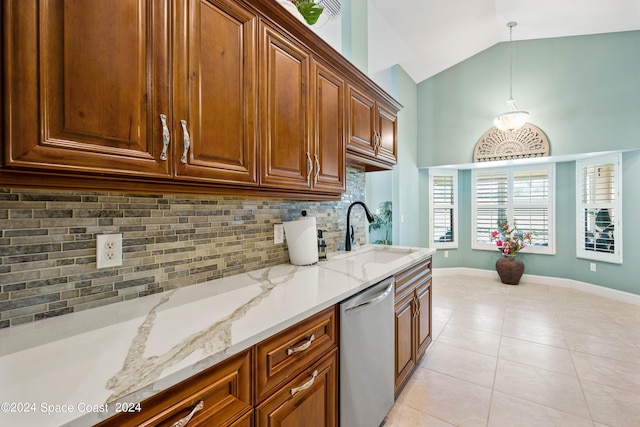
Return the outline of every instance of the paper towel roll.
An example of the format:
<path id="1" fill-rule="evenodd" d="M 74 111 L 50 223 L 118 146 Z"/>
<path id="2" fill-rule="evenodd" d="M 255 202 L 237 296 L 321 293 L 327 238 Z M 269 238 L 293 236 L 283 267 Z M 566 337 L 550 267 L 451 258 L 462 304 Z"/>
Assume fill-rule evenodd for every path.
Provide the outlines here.
<path id="1" fill-rule="evenodd" d="M 283 223 L 288 247 L 290 262 L 294 265 L 307 265 L 316 263 L 318 259 L 316 221 L 315 217 L 305 217 L 298 220 Z"/>

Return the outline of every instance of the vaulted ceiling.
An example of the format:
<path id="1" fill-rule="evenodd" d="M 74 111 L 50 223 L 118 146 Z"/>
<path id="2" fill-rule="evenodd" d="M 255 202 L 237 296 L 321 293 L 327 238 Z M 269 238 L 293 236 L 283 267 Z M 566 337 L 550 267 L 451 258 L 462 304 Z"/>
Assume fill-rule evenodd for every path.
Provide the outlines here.
<path id="1" fill-rule="evenodd" d="M 509 41 L 507 22 L 516 21 L 519 25 L 513 29 L 513 41 L 522 40 L 640 30 L 640 0 L 368 0 L 369 14 L 369 74 L 399 63 L 416 82 L 426 79 L 502 41 Z"/>

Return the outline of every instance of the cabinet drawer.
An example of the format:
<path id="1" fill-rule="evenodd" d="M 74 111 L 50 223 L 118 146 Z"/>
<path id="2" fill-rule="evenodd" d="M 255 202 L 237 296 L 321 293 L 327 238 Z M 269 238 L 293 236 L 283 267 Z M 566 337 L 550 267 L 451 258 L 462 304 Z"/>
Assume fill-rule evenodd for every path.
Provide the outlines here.
<path id="1" fill-rule="evenodd" d="M 432 259 L 430 256 L 428 259 L 424 260 L 413 266 L 395 275 L 395 295 L 396 301 L 408 293 L 413 291 L 416 286 L 430 278 L 432 271 Z"/>
<path id="2" fill-rule="evenodd" d="M 331 307 L 267 339 L 256 346 L 256 401 L 262 399 L 279 385 L 297 375 L 325 353 L 337 344 L 337 331 L 335 307 Z"/>
<path id="3" fill-rule="evenodd" d="M 199 402 L 203 401 L 203 407 L 191 419 L 188 426 L 228 426 L 244 413 L 252 409 L 251 390 L 251 350 L 247 350 L 220 363 L 140 403 L 142 411 L 138 413 L 120 413 L 100 423 L 97 427 L 155 426 L 170 426 L 182 418 L 188 415 Z M 246 422 L 251 422 L 252 417 L 245 414 Z"/>
<path id="4" fill-rule="evenodd" d="M 335 427 L 337 424 L 338 410 L 337 390 L 338 386 L 337 357 L 337 349 L 335 349 L 326 356 L 309 368 L 305 370 L 291 381 L 281 388 L 255 409 L 255 419 L 257 427 L 275 427 L 294 426 L 317 427 Z"/>

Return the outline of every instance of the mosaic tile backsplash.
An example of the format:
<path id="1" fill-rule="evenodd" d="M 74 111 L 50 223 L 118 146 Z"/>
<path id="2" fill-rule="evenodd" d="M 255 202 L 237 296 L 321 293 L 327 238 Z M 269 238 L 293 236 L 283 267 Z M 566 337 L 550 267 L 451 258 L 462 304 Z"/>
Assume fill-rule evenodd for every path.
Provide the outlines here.
<path id="1" fill-rule="evenodd" d="M 329 251 L 336 251 L 344 241 L 347 207 L 355 200 L 365 200 L 365 174 L 361 169 L 349 167 L 347 171 L 347 191 L 338 202 L 306 202 L 275 199 L 75 192 L 13 189 L 0 189 L 0 324 L 3 328 L 127 300 L 282 263 L 288 262 L 287 243 L 275 245 L 273 239 L 273 225 L 299 217 L 303 209 L 316 218 L 318 229 L 324 229 Z M 96 269 L 96 235 L 111 232 L 123 233 L 123 266 Z M 356 236 L 360 243 L 365 243 L 367 226 L 362 209 L 352 211 L 352 224 L 358 225 Z"/>

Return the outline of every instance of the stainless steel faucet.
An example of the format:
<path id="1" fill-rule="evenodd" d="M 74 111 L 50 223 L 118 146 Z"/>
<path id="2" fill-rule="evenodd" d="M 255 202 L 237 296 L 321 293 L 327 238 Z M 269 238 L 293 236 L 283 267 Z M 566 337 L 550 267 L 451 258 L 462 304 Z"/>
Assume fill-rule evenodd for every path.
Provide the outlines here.
<path id="1" fill-rule="evenodd" d="M 351 251 L 352 243 L 351 229 L 350 222 L 350 216 L 351 210 L 354 205 L 360 205 L 364 208 L 367 219 L 369 223 L 374 223 L 374 218 L 365 203 L 360 201 L 356 201 L 351 204 L 348 208 L 347 213 L 346 235 L 345 244 L 345 251 Z"/>

